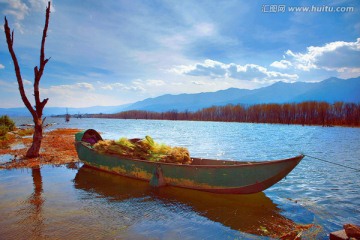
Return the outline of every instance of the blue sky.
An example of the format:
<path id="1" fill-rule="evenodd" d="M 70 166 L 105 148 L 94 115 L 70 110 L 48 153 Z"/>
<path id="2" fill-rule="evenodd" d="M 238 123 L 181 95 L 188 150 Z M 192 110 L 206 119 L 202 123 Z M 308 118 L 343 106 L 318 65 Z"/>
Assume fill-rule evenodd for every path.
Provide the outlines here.
<path id="1" fill-rule="evenodd" d="M 278 81 L 292 82 L 301 81 L 313 82 L 320 81 L 333 76 L 346 79 L 360 76 L 360 0 L 315 0 L 311 1 L 289 0 L 258 0 L 254 1 L 236 0 L 197 0 L 171 1 L 131 0 L 83 1 L 57 0 L 52 2 L 52 10 L 45 52 L 47 57 L 51 57 L 40 83 L 42 98 L 50 97 L 47 106 L 71 107 L 82 107 L 104 105 L 119 105 L 165 94 L 193 93 L 215 91 L 232 87 L 252 89 L 267 86 Z M 15 39 L 14 48 L 19 60 L 28 97 L 32 102 L 33 67 L 38 65 L 41 36 L 45 17 L 46 0 L 0 0 L 0 14 L 8 18 L 10 27 L 15 30 Z M 8 52 L 3 30 L 0 36 L 0 107 L 18 107 L 23 105 L 19 95 L 12 62 Z M 313 8 L 311 13 L 303 10 L 295 12 L 289 8 L 298 6 Z"/>

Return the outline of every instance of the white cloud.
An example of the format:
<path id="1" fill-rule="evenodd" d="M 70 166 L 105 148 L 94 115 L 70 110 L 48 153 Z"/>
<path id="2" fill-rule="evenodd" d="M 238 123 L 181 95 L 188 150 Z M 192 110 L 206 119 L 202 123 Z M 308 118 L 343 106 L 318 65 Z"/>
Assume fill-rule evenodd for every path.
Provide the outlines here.
<path id="1" fill-rule="evenodd" d="M 20 0 L 11 0 L 7 2 L 9 6 L 10 7 L 3 10 L 3 14 L 8 15 L 12 15 L 18 20 L 23 20 L 25 17 L 29 12 L 29 7 L 24 3 Z"/>
<path id="2" fill-rule="evenodd" d="M 109 84 L 99 87 L 104 90 L 112 90 L 115 88 L 110 84 Z"/>
<path id="3" fill-rule="evenodd" d="M 266 68 L 265 67 L 254 64 L 247 64 L 243 66 L 234 64 L 230 67 L 231 71 L 230 77 L 242 80 L 247 80 L 260 82 L 265 81 L 275 81 L 273 80 L 289 82 L 296 81 L 299 77 L 295 74 L 288 74 L 272 71 L 270 71 Z"/>
<path id="4" fill-rule="evenodd" d="M 208 84 L 204 81 L 193 81 L 191 82 L 195 85 L 205 85 Z"/>
<path id="5" fill-rule="evenodd" d="M 146 85 L 151 86 L 160 86 L 165 85 L 165 82 L 163 80 L 149 79 L 150 80 L 146 80 Z"/>
<path id="6" fill-rule="evenodd" d="M 150 88 L 157 87 L 165 85 L 165 81 L 156 79 L 151 79 L 145 80 L 137 79 L 127 84 L 116 82 L 117 83 L 107 84 L 100 86 L 101 89 L 106 90 L 118 90 L 127 91 L 144 92 L 150 89 Z"/>
<path id="7" fill-rule="evenodd" d="M 25 32 L 24 28 L 23 23 L 26 17 L 26 16 L 30 15 L 31 12 L 40 12 L 45 13 L 46 8 L 48 3 L 48 0 L 29 0 L 27 5 L 24 1 L 18 0 L 0 0 L 0 3 L 4 3 L 7 4 L 7 5 L 2 12 L 4 15 L 8 16 L 12 16 L 16 19 L 13 24 L 16 29 L 22 34 L 26 33 Z M 55 12 L 55 9 L 52 2 L 51 7 L 51 12 Z"/>
<path id="8" fill-rule="evenodd" d="M 214 24 L 209 23 L 205 22 L 201 23 L 199 23 L 194 26 L 192 32 L 198 36 L 204 37 L 209 36 L 215 35 L 216 33 L 216 29 L 214 25 Z"/>
<path id="9" fill-rule="evenodd" d="M 6 67 L 2 64 L 0 64 L 0 69 L 4 69 Z"/>
<path id="10" fill-rule="evenodd" d="M 100 87 L 101 89 L 106 90 L 114 90 L 127 91 L 131 91 L 140 92 L 145 91 L 145 89 L 142 85 L 142 84 L 136 81 L 133 82 L 129 84 L 119 83 L 117 83 L 107 84 L 103 86 Z"/>
<path id="11" fill-rule="evenodd" d="M 50 97 L 52 93 L 61 94 L 65 96 L 72 92 L 84 92 L 96 90 L 92 84 L 84 82 L 80 82 L 82 83 L 78 83 L 71 85 L 55 85 L 48 88 L 43 88 L 42 87 L 41 92 L 45 94 L 50 94 Z"/>
<path id="12" fill-rule="evenodd" d="M 29 0 L 30 5 L 32 10 L 39 12 L 45 12 L 46 9 L 48 4 L 48 0 Z M 55 12 L 55 8 L 54 7 L 53 2 L 51 2 L 51 9 L 50 7 L 51 12 Z"/>
<path id="13" fill-rule="evenodd" d="M 26 85 L 32 85 L 32 82 L 28 80 L 24 79 L 23 80 L 23 84 Z M 17 84 L 17 83 L 16 82 L 16 84 Z"/>
<path id="14" fill-rule="evenodd" d="M 180 50 L 184 48 L 199 40 L 204 39 L 216 39 L 219 41 L 222 37 L 217 34 L 217 30 L 215 24 L 208 22 L 203 22 L 199 23 L 196 23 L 185 29 L 178 29 L 177 31 L 171 30 L 167 30 L 167 33 L 158 35 L 157 40 L 161 46 L 165 47 L 169 50 Z"/>
<path id="15" fill-rule="evenodd" d="M 46 87 L 41 87 L 40 90 L 41 96 L 44 98 L 49 98 L 48 106 L 60 106 L 64 107 L 68 106 L 77 107 L 82 107 L 100 105 L 112 105 L 122 104 L 123 102 L 115 97 L 117 96 L 107 94 L 103 94 L 95 90 L 95 88 L 92 84 L 85 82 L 80 83 L 65 85 L 61 85 Z"/>
<path id="16" fill-rule="evenodd" d="M 269 71 L 267 68 L 255 64 L 251 64 L 239 65 L 233 63 L 227 64 L 222 63 L 214 60 L 207 59 L 202 63 L 197 63 L 193 65 L 186 66 L 182 65 L 169 70 L 178 74 L 182 74 L 194 76 L 207 76 L 213 78 L 230 78 L 234 79 L 260 82 L 273 81 L 294 81 L 298 79 L 298 75 L 294 74 L 287 74 L 273 71 Z"/>
<path id="17" fill-rule="evenodd" d="M 95 90 L 94 86 L 90 83 L 82 82 L 83 83 L 78 83 L 73 86 L 76 88 L 88 90 Z"/>
<path id="18" fill-rule="evenodd" d="M 168 70 L 170 72 L 178 74 L 187 74 L 187 73 L 192 71 L 197 67 L 194 65 L 181 65 L 174 67 Z"/>
<path id="19" fill-rule="evenodd" d="M 280 60 L 282 61 L 275 61 L 269 65 L 276 68 L 285 69 L 286 69 L 292 66 L 292 63 L 290 61 L 284 60 Z"/>
<path id="20" fill-rule="evenodd" d="M 191 67 L 186 69 L 181 73 L 194 76 L 209 76 L 213 78 L 217 78 L 226 77 L 229 66 L 223 63 L 216 61 L 208 59 L 203 62 L 205 63 L 198 63 Z"/>
<path id="21" fill-rule="evenodd" d="M 312 46 L 308 47 L 306 53 L 295 53 L 289 49 L 286 53 L 287 56 L 289 56 L 295 68 L 305 71 L 309 71 L 313 69 L 322 69 L 330 71 L 335 71 L 346 74 L 355 73 L 355 77 L 360 71 L 360 37 L 354 42 L 349 42 L 339 41 L 328 43 L 323 46 Z"/>

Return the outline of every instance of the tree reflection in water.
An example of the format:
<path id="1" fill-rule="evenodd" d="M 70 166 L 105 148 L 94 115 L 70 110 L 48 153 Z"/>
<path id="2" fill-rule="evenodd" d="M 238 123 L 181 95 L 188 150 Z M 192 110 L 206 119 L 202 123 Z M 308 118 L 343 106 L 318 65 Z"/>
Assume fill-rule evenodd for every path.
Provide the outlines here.
<path id="1" fill-rule="evenodd" d="M 44 237 L 43 234 L 44 222 L 42 209 L 45 200 L 44 200 L 42 195 L 43 191 L 43 185 L 41 173 L 41 169 L 38 167 L 34 167 L 36 168 L 32 168 L 32 175 L 34 191 L 33 192 L 28 199 L 29 207 L 29 212 L 28 219 L 31 223 L 32 227 L 31 230 L 32 234 L 31 234 L 34 238 L 35 239 L 39 239 Z"/>

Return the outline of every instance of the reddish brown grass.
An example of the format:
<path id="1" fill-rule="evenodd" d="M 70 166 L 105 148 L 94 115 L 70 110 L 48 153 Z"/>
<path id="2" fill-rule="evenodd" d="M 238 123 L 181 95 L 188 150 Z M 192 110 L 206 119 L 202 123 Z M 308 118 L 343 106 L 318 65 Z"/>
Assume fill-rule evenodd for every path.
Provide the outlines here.
<path id="1" fill-rule="evenodd" d="M 29 159 L 24 157 L 28 148 L 31 146 L 32 141 L 32 137 L 26 137 L 16 136 L 10 139 L 6 140 L 0 142 L 0 154 L 10 154 L 14 156 L 14 159 L 9 163 L 4 164 L 0 166 L 0 168 L 26 168 L 37 167 L 44 164 L 62 164 L 74 162 L 78 162 L 78 159 L 74 144 L 74 133 L 81 131 L 78 129 L 56 129 L 49 132 L 44 132 L 44 137 L 42 143 L 41 152 L 39 157 Z M 13 149 L 10 147 L 18 144 L 22 144 L 26 147 L 19 149 Z"/>

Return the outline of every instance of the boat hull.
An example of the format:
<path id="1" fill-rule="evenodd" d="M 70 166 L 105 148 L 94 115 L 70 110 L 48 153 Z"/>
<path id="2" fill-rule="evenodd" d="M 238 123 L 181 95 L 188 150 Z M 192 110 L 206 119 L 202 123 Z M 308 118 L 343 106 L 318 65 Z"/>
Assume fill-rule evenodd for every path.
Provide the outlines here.
<path id="1" fill-rule="evenodd" d="M 153 162 L 143 160 L 129 159 L 115 155 L 99 153 L 83 142 L 77 141 L 75 144 L 79 159 L 88 166 L 105 171 L 141 180 L 148 181 L 154 186 L 161 186 L 168 185 L 210 192 L 232 194 L 247 194 L 260 192 L 270 187 L 282 179 L 292 171 L 304 156 L 300 155 L 292 158 L 274 161 L 254 162 L 243 162 L 194 159 L 193 164 L 187 165 Z"/>

